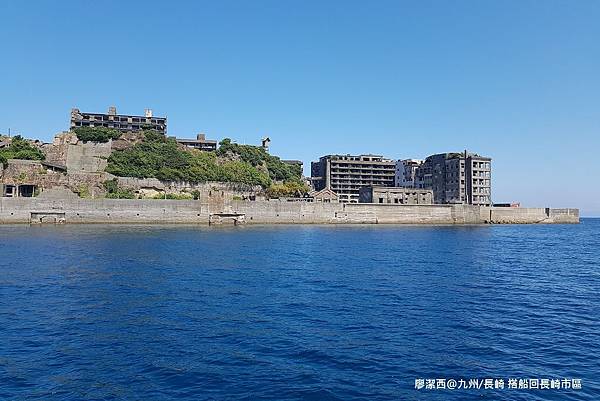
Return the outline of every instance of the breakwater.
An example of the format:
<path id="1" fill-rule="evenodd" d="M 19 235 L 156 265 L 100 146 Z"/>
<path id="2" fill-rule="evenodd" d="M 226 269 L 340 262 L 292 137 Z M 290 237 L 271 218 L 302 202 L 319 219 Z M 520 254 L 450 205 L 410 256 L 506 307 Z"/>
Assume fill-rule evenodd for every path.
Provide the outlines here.
<path id="1" fill-rule="evenodd" d="M 244 201 L 216 202 L 197 200 L 135 200 L 113 199 L 78 199 L 0 198 L 0 224 L 31 223 L 139 223 L 221 224 L 225 223 L 244 224 L 487 224 L 579 223 L 579 209 L 515 208 L 482 207 L 467 205 L 404 205 L 323 203 L 268 201 Z"/>

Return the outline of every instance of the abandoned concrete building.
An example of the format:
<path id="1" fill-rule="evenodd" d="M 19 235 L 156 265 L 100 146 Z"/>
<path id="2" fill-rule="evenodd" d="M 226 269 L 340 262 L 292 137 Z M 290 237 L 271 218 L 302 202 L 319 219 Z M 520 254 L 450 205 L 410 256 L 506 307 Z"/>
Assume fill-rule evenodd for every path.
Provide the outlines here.
<path id="1" fill-rule="evenodd" d="M 468 204 L 486 206 L 491 206 L 491 158 L 480 156 L 466 151 L 461 153 L 445 153 L 432 155 L 426 158 L 424 162 L 418 169 L 416 175 L 416 180 L 418 187 L 433 190 L 435 203 L 444 204 Z"/>
<path id="2" fill-rule="evenodd" d="M 405 159 L 403 160 L 399 160 L 396 162 L 395 185 L 396 187 L 419 188 L 420 182 L 419 184 L 418 178 L 419 178 L 417 173 L 419 169 L 423 164 L 423 160 L 415 159 Z"/>
<path id="3" fill-rule="evenodd" d="M 207 140 L 204 133 L 199 133 L 196 139 L 175 138 L 178 144 L 203 151 L 217 151 L 217 140 Z"/>
<path id="4" fill-rule="evenodd" d="M 335 192 L 338 196 L 340 202 L 353 203 L 358 203 L 360 188 L 368 186 L 376 186 L 393 187 L 395 174 L 395 162 L 378 155 L 326 155 L 311 164 L 311 174 L 313 185 L 315 190 L 319 191 L 327 188 Z"/>
<path id="5" fill-rule="evenodd" d="M 106 114 L 102 113 L 96 113 L 82 112 L 77 108 L 71 109 L 70 124 L 71 129 L 78 127 L 103 127 L 115 129 L 124 132 L 133 132 L 145 129 L 152 129 L 160 132 L 166 135 L 167 127 L 167 121 L 166 117 L 154 117 L 151 109 L 146 109 L 143 116 L 135 115 L 125 115 L 117 114 L 116 107 L 111 106 Z"/>
<path id="6" fill-rule="evenodd" d="M 359 192 L 359 203 L 399 204 L 404 205 L 429 205 L 433 204 L 433 191 L 425 189 L 406 188 L 398 187 L 385 187 L 369 186 L 367 187 L 362 187 Z"/>

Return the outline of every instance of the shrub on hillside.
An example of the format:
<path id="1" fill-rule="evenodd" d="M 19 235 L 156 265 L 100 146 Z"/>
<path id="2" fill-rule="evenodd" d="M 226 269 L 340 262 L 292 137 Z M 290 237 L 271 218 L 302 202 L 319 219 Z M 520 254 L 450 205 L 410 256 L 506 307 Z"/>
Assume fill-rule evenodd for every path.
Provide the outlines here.
<path id="1" fill-rule="evenodd" d="M 72 130 L 76 135 L 79 140 L 84 141 L 88 141 L 99 142 L 103 143 L 107 142 L 111 139 L 117 139 L 121 137 L 122 133 L 118 130 L 104 127 L 77 127 Z"/>
<path id="2" fill-rule="evenodd" d="M 218 158 L 214 152 L 189 151 L 180 149 L 175 140 L 158 133 L 147 131 L 144 135 L 144 141 L 124 150 L 113 152 L 109 158 L 106 171 L 117 176 L 125 176 L 141 178 L 155 178 L 165 181 L 185 181 L 193 183 L 212 181 L 233 182 L 251 185 L 260 185 L 266 188 L 271 184 L 271 179 L 267 173 L 242 160 L 229 160 L 225 158 Z"/>
<path id="3" fill-rule="evenodd" d="M 282 162 L 279 157 L 273 156 L 266 152 L 262 147 L 249 145 L 243 145 L 232 143 L 229 138 L 225 138 L 220 143 L 216 154 L 223 157 L 230 155 L 237 155 L 241 160 L 246 162 L 255 167 L 264 166 L 268 171 L 271 179 L 277 181 L 282 181 L 299 180 L 302 176 L 302 172 L 300 166 L 296 165 L 292 165 Z"/>
<path id="4" fill-rule="evenodd" d="M 135 194 L 130 190 L 121 188 L 118 184 L 118 180 L 115 178 L 110 180 L 104 181 L 103 185 L 106 191 L 106 198 L 117 199 L 135 199 Z"/>
<path id="5" fill-rule="evenodd" d="M 0 163 L 5 166 L 7 163 L 8 159 L 37 160 L 44 160 L 45 156 L 41 150 L 33 145 L 28 141 L 18 135 L 13 137 L 9 146 L 2 149 L 0 149 Z"/>
<path id="6" fill-rule="evenodd" d="M 279 184 L 273 184 L 268 188 L 266 192 L 268 197 L 272 198 L 287 197 L 300 197 L 309 191 L 308 186 L 304 183 L 300 181 L 290 181 Z"/>

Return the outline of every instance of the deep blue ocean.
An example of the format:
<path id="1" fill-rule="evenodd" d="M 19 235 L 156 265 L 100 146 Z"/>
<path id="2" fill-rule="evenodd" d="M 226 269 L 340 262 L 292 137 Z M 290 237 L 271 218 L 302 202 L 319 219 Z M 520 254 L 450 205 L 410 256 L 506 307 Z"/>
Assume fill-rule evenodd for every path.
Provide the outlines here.
<path id="1" fill-rule="evenodd" d="M 0 400 L 519 400 L 600 400 L 600 219 L 583 219 L 580 225 L 523 225 L 438 227 L 394 226 L 254 226 L 223 228 L 184 226 L 0 226 Z M 504 380 L 505 389 L 415 389 L 419 379 L 469 380 Z M 569 385 L 580 379 L 581 389 L 508 389 L 510 380 L 568 379 Z"/>

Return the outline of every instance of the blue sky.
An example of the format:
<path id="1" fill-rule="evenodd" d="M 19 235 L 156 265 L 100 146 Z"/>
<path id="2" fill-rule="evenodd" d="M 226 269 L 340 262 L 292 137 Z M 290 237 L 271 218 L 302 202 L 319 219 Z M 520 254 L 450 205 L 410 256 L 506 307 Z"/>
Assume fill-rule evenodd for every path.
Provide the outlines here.
<path id="1" fill-rule="evenodd" d="M 241 143 L 258 144 L 263 134 L 272 137 L 271 152 L 284 158 L 304 160 L 307 173 L 310 161 L 329 153 L 372 153 L 394 158 L 421 158 L 433 153 L 467 149 L 493 158 L 493 199 L 497 202 L 518 201 L 527 206 L 580 207 L 584 215 L 600 215 L 600 35 L 600 1 L 286 1 L 49 1 L 1 1 L 0 48 L 0 132 L 12 131 L 50 141 L 54 134 L 67 128 L 70 108 L 77 107 L 85 111 L 104 111 L 112 104 L 121 112 L 135 114 L 148 107 L 167 117 L 169 134 L 188 138 L 201 131 L 214 140 L 229 137 Z"/>

